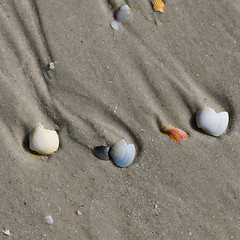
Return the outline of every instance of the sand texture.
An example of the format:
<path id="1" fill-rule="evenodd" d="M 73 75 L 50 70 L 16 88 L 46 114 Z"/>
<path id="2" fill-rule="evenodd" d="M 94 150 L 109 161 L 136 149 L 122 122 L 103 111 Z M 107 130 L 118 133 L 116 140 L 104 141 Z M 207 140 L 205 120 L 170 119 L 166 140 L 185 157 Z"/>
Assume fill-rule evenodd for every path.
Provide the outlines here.
<path id="1" fill-rule="evenodd" d="M 6 236 L 0 232 L 0 239 L 41 240 L 63 240 L 67 239 L 80 240 L 214 240 L 240 239 L 240 144 L 239 116 L 240 108 L 240 4 L 238 0 L 187 0 L 167 0 L 163 14 L 154 12 L 149 0 L 133 0 L 128 2 L 133 12 L 132 20 L 121 24 L 118 32 L 110 27 L 114 10 L 126 2 L 119 0 L 101 0 L 95 1 L 73 0 L 1 0 L 0 5 L 0 219 L 0 230 L 9 229 L 12 235 Z M 111 162 L 98 159 L 92 153 L 93 147 L 99 145 L 111 145 L 121 138 L 136 145 L 137 154 L 133 164 L 126 168 L 118 168 Z M 195 112 L 207 105 L 218 111 L 229 111 L 230 121 L 227 132 L 218 138 L 210 136 L 197 128 L 195 121 Z M 49 129 L 56 129 L 60 138 L 60 149 L 50 157 L 33 154 L 28 147 L 28 134 L 40 122 Z M 179 145 L 161 131 L 169 124 L 187 132 L 190 136 Z M 54 223 L 50 226 L 43 222 L 43 217 L 52 215 Z M 48 70 L 49 62 L 55 62 L 55 70 Z"/>

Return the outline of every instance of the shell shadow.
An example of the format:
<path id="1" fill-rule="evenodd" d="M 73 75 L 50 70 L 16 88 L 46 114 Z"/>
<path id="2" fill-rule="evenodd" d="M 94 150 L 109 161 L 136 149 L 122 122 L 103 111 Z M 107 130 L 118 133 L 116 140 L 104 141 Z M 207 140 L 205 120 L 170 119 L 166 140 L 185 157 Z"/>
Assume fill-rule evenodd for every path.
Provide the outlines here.
<path id="1" fill-rule="evenodd" d="M 197 127 L 196 120 L 195 121 L 196 117 L 196 113 L 194 113 L 191 117 L 189 122 L 191 127 L 196 131 L 202 133 L 203 133 L 205 132 L 201 129 Z"/>
<path id="2" fill-rule="evenodd" d="M 237 113 L 233 103 L 232 102 L 231 98 L 228 97 L 224 94 L 220 93 L 216 90 L 212 90 L 211 88 L 210 94 L 213 96 L 215 96 L 216 100 L 222 105 L 225 110 L 223 111 L 227 111 L 229 115 L 229 121 L 228 126 L 226 132 L 227 134 L 234 132 L 237 123 L 233 120 L 236 118 Z"/>
<path id="3" fill-rule="evenodd" d="M 236 118 L 236 113 L 235 109 L 233 105 L 229 99 L 225 97 L 224 100 L 225 103 L 227 103 L 227 107 L 229 115 L 229 120 L 228 127 L 226 131 L 227 133 L 231 133 L 234 132 L 236 125 L 236 121 L 233 120 Z"/>
<path id="4" fill-rule="evenodd" d="M 159 116 L 156 116 L 156 123 L 158 128 L 161 133 L 163 133 L 163 123 L 162 125 L 160 118 L 159 120 Z"/>

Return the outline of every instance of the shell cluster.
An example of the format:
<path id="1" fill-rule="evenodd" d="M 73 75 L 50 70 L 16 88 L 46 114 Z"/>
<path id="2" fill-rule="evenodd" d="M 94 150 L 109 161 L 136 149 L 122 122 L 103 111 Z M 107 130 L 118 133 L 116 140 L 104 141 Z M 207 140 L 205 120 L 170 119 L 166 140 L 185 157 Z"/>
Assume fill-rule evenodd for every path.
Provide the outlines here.
<path id="1" fill-rule="evenodd" d="M 117 166 L 122 167 L 128 167 L 132 163 L 134 159 L 136 154 L 136 150 L 134 144 L 128 144 L 124 139 L 120 139 L 118 142 L 111 147 L 107 146 L 98 146 L 94 148 L 93 153 L 98 157 L 104 160 L 112 160 Z M 226 130 L 228 126 L 229 120 L 229 116 L 228 112 L 224 112 L 216 113 L 213 109 L 209 107 L 205 107 L 204 109 L 200 110 L 196 113 L 196 123 L 198 128 L 200 128 L 210 135 L 217 137 L 223 134 Z M 40 154 L 49 155 L 53 153 L 58 150 L 59 144 L 59 139 L 58 135 L 56 131 L 44 128 L 42 124 L 38 123 L 36 127 L 30 132 L 29 137 L 29 148 L 34 151 Z M 179 142 L 188 137 L 188 134 L 181 129 L 170 126 L 167 127 L 162 130 L 169 135 L 175 142 Z"/>
<path id="2" fill-rule="evenodd" d="M 119 30 L 119 26 L 120 26 L 119 22 L 125 22 L 131 18 L 133 14 L 132 13 L 131 9 L 128 4 L 125 4 L 121 6 L 116 10 L 115 9 L 114 16 L 114 20 L 112 20 L 110 24 L 113 29 L 118 30 Z M 161 0 L 152 0 L 152 2 L 153 10 L 157 12 L 163 12 L 164 10 L 165 5 L 163 1 Z"/>
<path id="3" fill-rule="evenodd" d="M 216 113 L 213 109 L 209 107 L 205 107 L 204 109 L 200 110 L 196 113 L 196 121 L 198 128 L 200 128 L 208 134 L 213 136 L 217 137 L 223 134 L 227 128 L 229 121 L 229 116 L 228 112 L 224 112 Z"/>
<path id="4" fill-rule="evenodd" d="M 133 14 L 132 13 L 131 8 L 126 4 L 125 4 L 121 6 L 114 12 L 114 20 L 111 21 L 111 27 L 116 30 L 119 30 L 120 22 L 125 22 L 131 18 Z"/>
<path id="5" fill-rule="evenodd" d="M 223 134 L 226 130 L 228 126 L 229 120 L 229 116 L 228 112 L 224 112 L 216 113 L 215 110 L 209 107 L 205 107 L 204 109 L 200 110 L 196 113 L 196 123 L 198 128 L 200 128 L 208 134 L 217 137 Z M 188 134 L 182 130 L 171 126 L 166 127 L 162 130 L 169 135 L 174 141 L 179 142 L 188 137 Z"/>
<path id="6" fill-rule="evenodd" d="M 99 146 L 95 147 L 93 151 L 96 156 L 104 160 L 109 160 L 109 157 L 113 160 L 116 165 L 120 167 L 128 167 L 133 161 L 135 157 L 136 151 L 134 144 L 127 144 L 125 140 L 124 139 L 120 139 L 117 143 L 110 148 L 111 147 L 105 146 Z"/>
<path id="7" fill-rule="evenodd" d="M 41 123 L 37 123 L 39 124 L 30 132 L 29 137 L 29 148 L 34 151 L 40 154 L 49 155 L 53 153 L 58 150 L 59 144 L 59 138 L 57 132 L 53 130 L 45 129 Z"/>

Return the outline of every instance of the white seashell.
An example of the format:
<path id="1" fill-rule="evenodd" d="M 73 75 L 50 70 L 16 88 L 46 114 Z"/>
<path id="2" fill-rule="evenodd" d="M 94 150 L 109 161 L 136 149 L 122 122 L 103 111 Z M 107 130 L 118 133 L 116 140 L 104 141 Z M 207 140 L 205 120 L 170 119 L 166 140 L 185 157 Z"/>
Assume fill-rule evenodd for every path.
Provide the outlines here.
<path id="1" fill-rule="evenodd" d="M 114 19 L 111 23 L 111 27 L 116 30 L 118 31 L 119 29 L 119 23 L 115 20 Z"/>
<path id="2" fill-rule="evenodd" d="M 115 19 L 120 22 L 123 22 L 131 18 L 132 14 L 132 12 L 130 8 L 127 4 L 124 4 L 115 11 L 114 14 Z"/>
<path id="3" fill-rule="evenodd" d="M 123 139 L 121 139 L 110 149 L 109 154 L 110 156 L 113 160 L 116 165 L 120 167 L 126 167 L 130 165 L 133 162 L 135 155 L 136 152 L 135 147 L 133 144 L 127 144 L 125 140 Z"/>
<path id="4" fill-rule="evenodd" d="M 53 224 L 53 220 L 51 216 L 49 215 L 50 216 L 45 216 L 43 219 L 45 223 L 49 224 Z"/>
<path id="5" fill-rule="evenodd" d="M 213 109 L 209 107 L 205 107 L 203 110 L 199 110 L 196 114 L 196 121 L 198 128 L 200 128 L 209 134 L 217 137 L 224 133 L 228 125 L 229 120 L 229 116 L 228 112 L 224 112 L 216 113 Z"/>
<path id="6" fill-rule="evenodd" d="M 8 229 L 4 229 L 6 230 L 2 230 L 3 234 L 7 236 L 10 236 L 11 234 L 10 230 Z"/>
<path id="7" fill-rule="evenodd" d="M 58 135 L 56 131 L 52 130 L 45 129 L 41 123 L 38 123 L 38 124 L 34 130 L 33 129 L 29 136 L 29 145 L 30 149 L 37 152 L 41 154 L 48 155 L 53 153 L 58 150 L 59 144 L 59 139 Z"/>

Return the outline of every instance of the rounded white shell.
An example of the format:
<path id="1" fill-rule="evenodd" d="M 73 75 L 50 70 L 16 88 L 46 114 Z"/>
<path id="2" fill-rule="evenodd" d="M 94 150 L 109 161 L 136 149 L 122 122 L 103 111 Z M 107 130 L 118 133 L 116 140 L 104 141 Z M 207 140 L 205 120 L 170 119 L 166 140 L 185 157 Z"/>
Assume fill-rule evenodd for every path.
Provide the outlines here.
<path id="1" fill-rule="evenodd" d="M 53 224 L 53 220 L 51 216 L 49 215 L 50 216 L 45 216 L 43 219 L 45 223 L 49 224 Z"/>
<path id="2" fill-rule="evenodd" d="M 115 19 L 120 22 L 123 22 L 127 20 L 132 16 L 132 12 L 130 8 L 127 4 L 125 4 L 123 5 L 116 10 L 114 14 Z"/>
<path id="3" fill-rule="evenodd" d="M 130 165 L 133 162 L 135 155 L 136 152 L 135 147 L 133 144 L 127 144 L 125 140 L 123 139 L 121 139 L 110 149 L 109 154 L 113 160 L 116 165 L 120 167 L 126 167 Z"/>
<path id="4" fill-rule="evenodd" d="M 217 137 L 224 133 L 228 125 L 229 120 L 229 116 L 228 112 L 224 112 L 216 113 L 213 109 L 209 107 L 205 107 L 203 110 L 199 110 L 196 114 L 196 121 L 198 128 L 200 128 L 209 134 Z"/>
<path id="5" fill-rule="evenodd" d="M 36 127 L 29 136 L 29 145 L 30 149 L 37 152 L 41 154 L 48 155 L 53 153 L 58 150 L 59 144 L 59 138 L 57 132 L 53 130 L 45 129 L 41 123 L 38 123 L 38 125 Z"/>
<path id="6" fill-rule="evenodd" d="M 120 23 L 115 20 L 114 19 L 111 23 L 111 27 L 114 29 L 118 31 L 119 29 L 119 25 Z"/>

